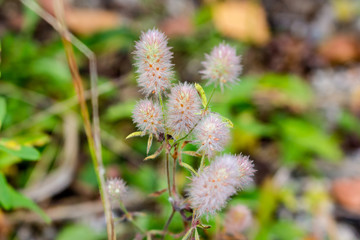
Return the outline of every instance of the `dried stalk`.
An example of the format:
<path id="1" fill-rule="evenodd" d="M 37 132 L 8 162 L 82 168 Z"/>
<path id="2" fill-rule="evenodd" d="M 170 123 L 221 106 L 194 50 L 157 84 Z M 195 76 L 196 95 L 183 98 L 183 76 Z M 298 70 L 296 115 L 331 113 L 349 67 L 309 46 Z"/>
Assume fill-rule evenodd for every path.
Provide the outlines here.
<path id="1" fill-rule="evenodd" d="M 105 180 L 104 175 L 105 171 L 102 160 L 100 132 L 98 110 L 98 100 L 97 79 L 96 60 L 94 53 L 73 35 L 68 31 L 62 17 L 63 9 L 62 1 L 56 1 L 57 5 L 56 10 L 57 10 L 58 20 L 44 10 L 36 3 L 30 0 L 21 0 L 23 4 L 31 9 L 51 25 L 54 29 L 58 31 L 62 38 L 68 63 L 80 106 L 81 114 L 83 118 L 85 130 L 88 140 L 89 147 L 99 185 L 100 194 L 104 208 L 107 225 L 108 239 L 115 240 L 116 238 L 109 199 L 105 187 Z M 75 46 L 89 58 L 90 66 L 91 92 L 92 112 L 93 126 L 91 123 L 89 113 L 86 104 L 84 93 L 84 89 L 75 58 L 73 49 L 73 45 Z"/>

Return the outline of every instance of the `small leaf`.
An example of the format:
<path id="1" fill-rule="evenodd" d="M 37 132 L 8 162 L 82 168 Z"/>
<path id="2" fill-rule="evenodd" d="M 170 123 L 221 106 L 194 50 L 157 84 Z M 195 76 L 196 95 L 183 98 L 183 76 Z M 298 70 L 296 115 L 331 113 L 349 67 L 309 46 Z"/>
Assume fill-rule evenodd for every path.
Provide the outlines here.
<path id="1" fill-rule="evenodd" d="M 138 132 L 134 132 L 128 135 L 126 138 L 127 139 L 134 137 L 142 136 L 145 134 L 141 131 L 136 131 Z"/>
<path id="2" fill-rule="evenodd" d="M 157 197 L 161 195 L 167 191 L 167 188 L 165 188 L 163 189 L 150 194 L 149 196 L 152 197 Z"/>
<path id="3" fill-rule="evenodd" d="M 187 240 L 190 236 L 192 234 L 193 228 L 190 228 L 187 233 L 186 233 L 182 239 L 183 240 Z"/>
<path id="4" fill-rule="evenodd" d="M 15 208 L 26 208 L 33 211 L 39 215 L 46 223 L 50 223 L 52 221 L 51 220 L 40 207 L 31 200 L 26 197 L 20 193 L 18 192 L 9 185 L 8 184 L 8 189 L 10 193 L 12 201 L 12 207 Z"/>
<path id="5" fill-rule="evenodd" d="M 148 140 L 147 147 L 147 154 L 148 154 L 152 145 L 153 137 L 152 133 L 151 135 L 150 133 Z"/>
<path id="6" fill-rule="evenodd" d="M 6 102 L 4 98 L 2 97 L 0 97 L 0 130 L 1 128 L 2 127 L 6 112 Z"/>
<path id="7" fill-rule="evenodd" d="M 204 225 L 200 223 L 201 224 L 196 225 L 199 227 L 203 229 L 208 229 L 212 227 L 209 225 Z"/>
<path id="8" fill-rule="evenodd" d="M 206 107 L 207 105 L 207 100 L 204 89 L 199 84 L 195 83 L 195 87 L 199 95 L 200 95 L 203 107 Z"/>
<path id="9" fill-rule="evenodd" d="M 9 210 L 11 207 L 11 198 L 10 193 L 7 186 L 7 182 L 5 177 L 0 171 L 0 203 L 1 205 L 5 210 Z"/>
<path id="10" fill-rule="evenodd" d="M 202 155 L 194 151 L 184 151 L 181 153 L 188 155 L 196 157 L 201 157 Z"/>
<path id="11" fill-rule="evenodd" d="M 197 228 L 195 228 L 195 240 L 200 240 Z"/>
<path id="12" fill-rule="evenodd" d="M 233 128 L 234 126 L 232 122 L 232 121 L 225 117 L 221 116 L 223 122 L 225 122 L 229 128 Z"/>
<path id="13" fill-rule="evenodd" d="M 184 167 L 190 171 L 194 174 L 198 176 L 198 173 L 188 164 L 183 162 L 182 161 L 180 165 Z"/>
<path id="14" fill-rule="evenodd" d="M 148 160 L 156 158 L 158 155 L 159 157 L 159 155 L 162 151 L 164 145 L 162 144 L 155 153 L 149 156 L 148 156 L 144 159 L 145 161 Z"/>
<path id="15" fill-rule="evenodd" d="M 17 142 L 11 139 L 1 139 L 0 142 L 0 150 L 2 150 L 8 153 L 23 159 L 30 160 L 35 160 L 39 159 L 40 155 L 40 154 L 35 148 L 28 146 L 21 145 Z"/>

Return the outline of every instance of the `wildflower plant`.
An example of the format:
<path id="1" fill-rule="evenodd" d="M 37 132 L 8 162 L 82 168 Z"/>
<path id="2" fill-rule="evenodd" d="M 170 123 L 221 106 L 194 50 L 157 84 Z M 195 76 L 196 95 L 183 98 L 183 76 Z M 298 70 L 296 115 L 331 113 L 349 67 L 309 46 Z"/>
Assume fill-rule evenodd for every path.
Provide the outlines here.
<path id="1" fill-rule="evenodd" d="M 155 29 L 142 33 L 139 41 L 135 43 L 135 49 L 134 53 L 138 84 L 146 98 L 137 103 L 133 111 L 133 121 L 139 131 L 130 134 L 127 138 L 149 135 L 147 149 L 149 153 L 154 138 L 160 142 L 160 147 L 152 154 L 146 157 L 145 160 L 157 158 L 163 151 L 165 155 L 165 166 L 169 201 L 173 210 L 162 231 L 146 231 L 139 228 L 133 220 L 132 216 L 120 202 L 120 205 L 129 219 L 148 239 L 152 239 L 152 233 L 166 235 L 168 227 L 174 215 L 179 212 L 187 229 L 185 229 L 183 239 L 193 238 L 194 233 L 197 240 L 199 235 L 196 229 L 205 227 L 201 222 L 201 216 L 211 217 L 224 208 L 228 200 L 251 182 L 255 171 L 252 161 L 246 156 L 241 155 L 221 154 L 230 138 L 231 121 L 210 110 L 209 106 L 215 90 L 219 85 L 223 91 L 224 84 L 231 84 L 237 82 L 241 71 L 240 56 L 236 55 L 235 49 L 228 45 L 223 43 L 213 49 L 210 55 L 206 55 L 203 64 L 204 68 L 200 73 L 208 83 L 214 83 L 214 87 L 208 99 L 204 90 L 199 84 L 183 83 L 171 83 L 173 73 L 172 54 L 167 44 L 167 38 L 165 34 Z M 192 173 L 184 195 L 180 194 L 177 189 L 175 174 L 178 166 Z M 108 187 L 109 195 L 123 202 L 117 191 L 124 193 L 126 189 L 124 183 L 116 178 L 108 181 Z M 181 160 L 183 154 L 191 155 L 199 158 L 199 164 L 197 169 Z M 185 151 L 184 148 L 188 143 L 198 147 L 197 151 Z M 189 217 L 185 212 L 192 213 Z"/>

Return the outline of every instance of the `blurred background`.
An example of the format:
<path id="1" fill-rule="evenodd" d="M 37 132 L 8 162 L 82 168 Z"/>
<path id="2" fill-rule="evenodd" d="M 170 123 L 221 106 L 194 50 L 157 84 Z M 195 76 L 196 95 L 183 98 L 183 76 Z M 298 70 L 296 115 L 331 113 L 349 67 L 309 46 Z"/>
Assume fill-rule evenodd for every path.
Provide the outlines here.
<path id="1" fill-rule="evenodd" d="M 99 102 L 103 156 L 107 177 L 122 177 L 128 184 L 130 190 L 125 203 L 131 211 L 137 212 L 137 223 L 147 229 L 162 229 L 171 211 L 166 194 L 155 197 L 151 194 L 166 187 L 162 158 L 144 162 L 147 138 L 124 139 L 130 133 L 136 131 L 131 119 L 132 108 L 141 95 L 138 91 L 131 52 L 142 31 L 156 27 L 168 34 L 173 53 L 177 80 L 202 83 L 198 72 L 205 53 L 209 53 L 214 46 L 224 41 L 235 47 L 242 57 L 244 71 L 239 84 L 215 93 L 211 108 L 234 122 L 231 143 L 225 151 L 250 155 L 257 170 L 254 184 L 231 200 L 227 208 L 208 222 L 214 227 L 200 233 L 203 239 L 314 240 L 327 239 L 360 240 L 360 0 L 245 0 L 241 1 L 191 0 L 65 0 L 64 19 L 69 29 L 96 54 L 99 77 Z M 18 0 L 0 0 L 1 71 L 0 92 L 0 239 L 37 240 L 53 239 L 60 240 L 84 239 L 91 240 L 106 239 L 105 220 L 76 95 L 60 35 L 47 23 Z M 90 87 L 89 76 L 89 61 L 81 52 L 74 50 L 86 90 Z M 116 224 L 119 239 L 134 239 L 134 228 L 120 220 Z M 181 218 L 177 213 L 169 228 L 173 233 L 180 233 L 183 229 Z M 53 0 L 38 0 L 38 4 L 51 15 L 55 13 Z M 181 190 L 186 186 L 188 173 L 181 168 L 176 175 Z M 184 156 L 184 161 L 195 166 L 199 164 L 195 158 Z M 52 219 L 52 224 L 46 224 L 47 216 Z M 87 90 L 84 97 L 91 98 Z"/>

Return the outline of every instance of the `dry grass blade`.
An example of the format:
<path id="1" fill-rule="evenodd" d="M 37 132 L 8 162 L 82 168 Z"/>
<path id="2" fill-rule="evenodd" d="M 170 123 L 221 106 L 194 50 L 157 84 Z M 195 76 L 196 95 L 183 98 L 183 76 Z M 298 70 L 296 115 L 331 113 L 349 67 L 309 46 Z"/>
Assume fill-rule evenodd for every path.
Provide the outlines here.
<path id="1" fill-rule="evenodd" d="M 34 11 L 58 31 L 62 38 L 65 50 L 75 89 L 77 94 L 84 123 L 85 131 L 88 139 L 90 151 L 92 156 L 93 162 L 99 185 L 101 198 L 102 198 L 107 224 L 108 239 L 115 240 L 116 238 L 114 228 L 114 224 L 112 219 L 110 202 L 105 189 L 105 180 L 104 175 L 105 171 L 103 166 L 101 148 L 101 143 L 98 110 L 97 74 L 95 56 L 86 46 L 67 30 L 66 26 L 63 19 L 63 1 L 55 1 L 56 5 L 55 8 L 58 19 L 55 18 L 45 11 L 36 3 L 30 0 L 22 0 L 22 3 Z M 93 127 L 91 124 L 89 115 L 85 100 L 84 91 L 81 77 L 78 69 L 73 50 L 73 44 L 89 58 L 90 64 L 91 92 L 93 119 Z"/>

